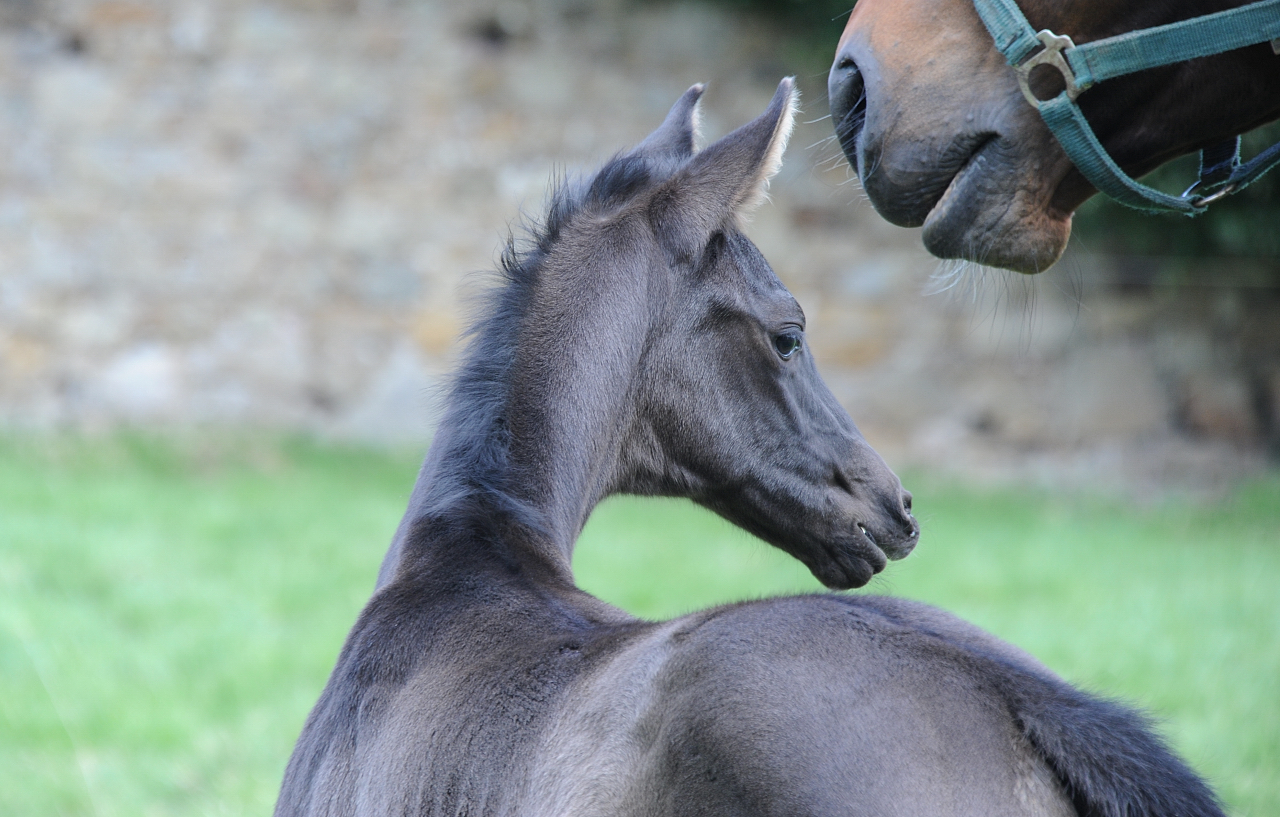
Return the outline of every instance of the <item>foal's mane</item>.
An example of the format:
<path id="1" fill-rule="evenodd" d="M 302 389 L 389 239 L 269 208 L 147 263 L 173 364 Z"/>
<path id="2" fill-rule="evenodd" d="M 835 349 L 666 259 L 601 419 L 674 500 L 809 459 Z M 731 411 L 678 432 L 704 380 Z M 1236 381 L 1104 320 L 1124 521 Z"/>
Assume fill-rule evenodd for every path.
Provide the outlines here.
<path id="1" fill-rule="evenodd" d="M 506 412 L 510 396 L 512 370 L 548 256 L 564 231 L 577 217 L 600 214 L 618 208 L 653 181 L 670 175 L 675 166 L 643 156 L 620 154 L 608 161 L 598 172 L 587 176 L 561 175 L 553 184 L 542 219 L 523 218 L 509 231 L 493 280 L 476 298 L 477 314 L 463 335 L 466 342 L 464 357 L 448 388 L 441 428 L 448 428 L 447 442 L 426 514 L 461 510 L 473 521 L 495 513 L 507 521 L 544 533 L 546 529 L 540 514 L 513 493 L 513 481 L 519 478 L 509 460 L 511 441 Z"/>

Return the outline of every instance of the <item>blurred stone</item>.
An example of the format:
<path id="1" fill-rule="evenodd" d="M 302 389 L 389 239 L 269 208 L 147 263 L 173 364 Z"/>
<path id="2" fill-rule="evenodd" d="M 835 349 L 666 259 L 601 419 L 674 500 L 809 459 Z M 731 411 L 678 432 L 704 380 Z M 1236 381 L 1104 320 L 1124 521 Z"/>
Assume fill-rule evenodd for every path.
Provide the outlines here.
<path id="1" fill-rule="evenodd" d="M 397 345 L 380 367 L 359 399 L 337 424 L 337 431 L 343 435 L 368 440 L 388 442 L 425 439 L 430 432 L 432 403 L 438 383 L 428 372 L 416 350 L 408 342 Z"/>
<path id="2" fill-rule="evenodd" d="M 36 115 L 41 126 L 54 133 L 104 127 L 116 112 L 121 103 L 120 89 L 107 72 L 96 66 L 78 61 L 67 61 L 49 67 L 38 73 L 32 96 Z"/>
<path id="3" fill-rule="evenodd" d="M 96 380 L 96 392 L 107 410 L 119 413 L 129 420 L 153 419 L 170 413 L 176 408 L 180 393 L 180 364 L 174 352 L 163 344 L 147 343 L 130 348 L 111 359 Z"/>
<path id="4" fill-rule="evenodd" d="M 1168 395 L 1158 379 L 1151 359 L 1146 350 L 1131 342 L 1094 346 L 1074 351 L 1054 375 L 1053 400 L 1058 404 L 1054 412 L 1056 428 L 1044 435 L 1061 442 L 1075 444 L 1091 441 L 1119 441 L 1149 438 L 1168 431 L 1170 415 Z"/>
<path id="5" fill-rule="evenodd" d="M 1262 431 L 1262 423 L 1257 411 L 1257 403 L 1247 382 L 1228 373 L 1208 372 L 1196 372 L 1183 380 L 1178 386 L 1178 417 L 1183 428 L 1195 435 L 1225 440 L 1243 445 L 1258 441 Z"/>
<path id="6" fill-rule="evenodd" d="M 176 50 L 189 54 L 203 56 L 210 54 L 214 32 L 214 14 L 209 2 L 185 2 L 179 4 L 173 13 L 169 27 L 169 35 Z"/>
<path id="7" fill-rule="evenodd" d="M 343 201 L 336 214 L 332 237 L 334 244 L 344 249 L 356 251 L 375 252 L 388 246 L 400 235 L 400 225 L 397 213 L 386 203 L 359 196 L 353 196 Z"/>

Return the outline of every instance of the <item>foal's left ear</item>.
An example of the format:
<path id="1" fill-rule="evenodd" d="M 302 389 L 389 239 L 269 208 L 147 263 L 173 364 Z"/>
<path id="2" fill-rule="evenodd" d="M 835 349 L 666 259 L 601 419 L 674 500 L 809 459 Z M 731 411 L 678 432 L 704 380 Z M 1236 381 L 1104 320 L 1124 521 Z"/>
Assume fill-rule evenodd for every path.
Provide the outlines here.
<path id="1" fill-rule="evenodd" d="M 746 214 L 764 199 L 769 181 L 781 167 L 781 158 L 793 127 L 799 97 L 792 77 L 781 81 L 767 109 L 760 117 L 730 133 L 695 156 L 678 172 L 654 192 L 651 213 L 658 235 L 670 249 L 681 255 L 698 251 L 712 232 L 737 216 Z"/>
<path id="2" fill-rule="evenodd" d="M 699 102 L 706 87 L 700 83 L 689 88 L 671 108 L 663 123 L 631 151 L 631 155 L 642 155 L 679 160 L 684 160 L 693 155 L 700 132 L 700 121 Z"/>

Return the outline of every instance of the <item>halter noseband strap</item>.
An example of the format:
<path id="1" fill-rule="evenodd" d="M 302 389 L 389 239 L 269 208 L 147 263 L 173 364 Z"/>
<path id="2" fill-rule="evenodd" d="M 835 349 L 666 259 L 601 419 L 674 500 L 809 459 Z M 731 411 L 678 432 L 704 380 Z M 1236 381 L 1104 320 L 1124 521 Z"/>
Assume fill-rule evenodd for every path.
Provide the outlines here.
<path id="1" fill-rule="evenodd" d="M 1150 68 L 1181 62 L 1269 41 L 1280 54 L 1280 0 L 1262 0 L 1245 6 L 1158 27 L 1140 30 L 1076 46 L 1069 37 L 1046 31 L 1035 32 L 1014 0 L 974 0 L 975 8 L 994 39 L 998 50 L 1015 70 L 1025 98 L 1034 106 L 1076 167 L 1097 189 L 1123 204 L 1140 209 L 1199 214 L 1213 201 L 1243 188 L 1280 162 L 1280 143 L 1266 150 L 1248 162 L 1240 162 L 1238 136 L 1202 150 L 1200 179 L 1180 196 L 1172 196 L 1136 182 L 1115 164 L 1096 137 L 1075 100 L 1084 91 L 1099 82 Z M 1040 100 L 1032 93 L 1029 82 L 1031 70 L 1040 65 L 1049 65 L 1061 73 L 1066 88 L 1052 99 Z"/>

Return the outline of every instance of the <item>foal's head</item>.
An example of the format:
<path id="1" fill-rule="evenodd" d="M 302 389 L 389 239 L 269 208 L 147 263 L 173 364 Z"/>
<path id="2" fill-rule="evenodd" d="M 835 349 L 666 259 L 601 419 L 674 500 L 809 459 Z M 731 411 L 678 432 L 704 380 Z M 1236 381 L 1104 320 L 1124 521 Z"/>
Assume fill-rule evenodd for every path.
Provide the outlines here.
<path id="1" fill-rule="evenodd" d="M 905 556 L 917 541 L 918 529 L 901 483 L 861 435 L 819 376 L 805 339 L 805 316 L 740 225 L 741 214 L 761 199 L 769 177 L 777 171 L 796 109 L 793 82 L 784 79 L 764 115 L 696 153 L 697 104 L 703 88 L 695 86 L 678 101 L 661 127 L 633 150 L 615 158 L 593 177 L 559 192 L 522 296 L 526 303 L 513 360 L 512 406 L 504 423 L 510 433 L 512 460 L 521 466 L 522 500 L 544 509 L 554 528 L 558 517 L 584 516 L 595 501 L 612 491 L 689 497 L 797 557 L 825 584 L 836 589 L 863 585 L 891 559 Z"/>

